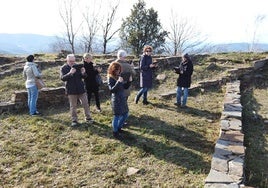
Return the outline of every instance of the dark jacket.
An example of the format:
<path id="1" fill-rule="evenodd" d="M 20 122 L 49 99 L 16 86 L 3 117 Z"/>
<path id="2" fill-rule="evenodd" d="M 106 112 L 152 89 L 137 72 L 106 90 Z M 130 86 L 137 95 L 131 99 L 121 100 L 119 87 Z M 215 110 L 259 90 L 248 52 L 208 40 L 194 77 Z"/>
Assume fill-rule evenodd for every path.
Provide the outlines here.
<path id="1" fill-rule="evenodd" d="M 111 95 L 111 100 L 112 110 L 114 115 L 122 115 L 128 112 L 129 111 L 127 102 L 125 99 L 124 90 L 130 87 L 131 82 L 122 82 L 124 83 L 119 82 L 113 78 L 111 77 L 110 76 L 108 80 L 108 84 L 109 90 L 110 90 L 112 94 Z"/>
<path id="2" fill-rule="evenodd" d="M 152 57 L 147 55 L 142 55 L 140 62 L 140 87 L 151 88 L 152 86 L 153 67 L 152 69 L 150 66 L 151 63 L 152 65 Z"/>
<path id="3" fill-rule="evenodd" d="M 96 75 L 100 74 L 99 73 L 94 67 L 92 62 L 86 63 L 88 62 L 84 62 L 84 67 L 86 71 L 87 75 L 88 76 L 84 79 L 86 87 L 87 90 L 96 91 L 100 90 L 99 89 L 99 86 L 96 81 Z"/>
<path id="4" fill-rule="evenodd" d="M 82 79 L 82 78 L 86 78 L 86 72 L 83 76 L 82 73 L 80 71 L 76 71 L 73 75 L 69 74 L 69 72 L 71 68 L 68 64 L 66 64 L 61 67 L 61 74 L 60 76 L 61 80 L 65 82 L 66 93 L 69 95 L 77 95 L 85 93 L 86 90 L 85 89 L 84 83 Z"/>
<path id="5" fill-rule="evenodd" d="M 179 69 L 180 71 L 175 72 L 179 74 L 179 76 L 177 80 L 177 86 L 182 87 L 184 87 L 189 88 L 191 84 L 191 76 L 193 72 L 193 65 L 191 60 L 190 59 L 186 60 L 180 63 Z"/>

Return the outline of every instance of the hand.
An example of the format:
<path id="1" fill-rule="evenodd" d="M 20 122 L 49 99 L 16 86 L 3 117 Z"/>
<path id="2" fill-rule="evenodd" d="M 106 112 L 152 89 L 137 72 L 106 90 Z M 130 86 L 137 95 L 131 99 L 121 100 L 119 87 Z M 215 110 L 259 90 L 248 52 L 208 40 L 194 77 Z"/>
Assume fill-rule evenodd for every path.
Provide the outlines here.
<path id="1" fill-rule="evenodd" d="M 75 68 L 71 68 L 69 73 L 73 75 L 76 71 L 76 69 Z"/>
<path id="2" fill-rule="evenodd" d="M 118 80 L 119 82 L 123 82 L 123 80 L 124 82 L 123 77 L 119 76 Z"/>
<path id="3" fill-rule="evenodd" d="M 129 82 L 132 82 L 133 80 L 132 76 L 129 77 Z"/>
<path id="4" fill-rule="evenodd" d="M 84 74 L 86 72 L 84 67 L 81 68 L 81 73 Z"/>
<path id="5" fill-rule="evenodd" d="M 102 70 L 102 68 L 101 67 L 97 67 L 97 71 L 100 73 Z"/>

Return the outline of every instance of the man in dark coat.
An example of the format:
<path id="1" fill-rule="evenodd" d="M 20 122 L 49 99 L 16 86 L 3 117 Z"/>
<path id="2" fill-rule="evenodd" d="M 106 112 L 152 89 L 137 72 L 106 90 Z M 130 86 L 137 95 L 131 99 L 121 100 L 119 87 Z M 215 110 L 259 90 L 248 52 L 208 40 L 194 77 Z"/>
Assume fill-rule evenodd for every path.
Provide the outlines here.
<path id="1" fill-rule="evenodd" d="M 70 105 L 70 110 L 72 122 L 71 126 L 75 126 L 78 125 L 77 107 L 77 103 L 79 99 L 80 100 L 84 109 L 87 124 L 88 123 L 92 123 L 93 121 L 91 117 L 89 109 L 87 96 L 84 84 L 82 78 L 86 78 L 87 75 L 83 66 L 77 66 L 75 65 L 79 65 L 75 63 L 75 58 L 74 54 L 69 54 L 66 59 L 67 63 L 61 67 L 60 74 L 60 76 L 61 80 L 65 82 L 66 92 L 67 93 Z"/>
<path id="2" fill-rule="evenodd" d="M 188 95 L 188 91 L 191 84 L 191 78 L 193 71 L 193 64 L 189 55 L 187 53 L 182 56 L 182 61 L 177 69 L 175 69 L 175 72 L 180 75 L 179 76 L 177 80 L 177 92 L 176 101 L 175 105 L 183 107 L 187 107 L 186 106 Z M 183 99 L 182 96 L 182 92 L 183 94 Z M 181 99 L 182 97 L 182 101 Z"/>

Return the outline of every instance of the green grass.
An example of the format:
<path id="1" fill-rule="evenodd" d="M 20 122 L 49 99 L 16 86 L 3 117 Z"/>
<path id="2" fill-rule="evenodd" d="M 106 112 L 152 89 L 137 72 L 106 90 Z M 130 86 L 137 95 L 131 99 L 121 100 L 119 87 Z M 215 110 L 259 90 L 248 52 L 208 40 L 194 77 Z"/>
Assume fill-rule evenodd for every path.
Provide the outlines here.
<path id="1" fill-rule="evenodd" d="M 262 77 L 251 79 L 247 86 L 243 92 L 242 105 L 243 103 L 243 129 L 245 133 L 246 159 L 245 160 L 246 166 L 245 170 L 246 174 L 246 184 L 251 186 L 258 187 L 268 187 L 268 129 L 268 124 L 263 121 L 268 120 L 267 110 L 268 112 L 268 100 L 267 102 L 268 94 L 267 88 L 268 84 L 268 68 L 256 73 L 257 74 L 262 74 Z"/>
<path id="2" fill-rule="evenodd" d="M 222 104 L 213 102 L 211 96 L 221 102 L 224 93 L 220 91 L 212 91 L 205 94 L 189 98 L 189 109 L 178 109 L 173 105 L 173 101 L 162 101 L 149 97 L 154 105 L 145 106 L 133 104 L 134 94 L 130 99 L 130 109 L 129 126 L 126 130 L 125 139 L 121 141 L 113 139 L 111 124 L 112 117 L 109 101 L 102 103 L 103 112 L 99 114 L 92 110 L 92 115 L 96 122 L 88 127 L 84 124 L 77 128 L 70 128 L 69 110 L 60 108 L 44 111 L 44 117 L 30 117 L 24 114 L 14 115 L 2 115 L 0 136 L 1 144 L 0 160 L 1 178 L 0 185 L 8 187 L 19 186 L 31 187 L 36 186 L 79 187 L 84 185 L 96 187 L 166 187 L 201 187 L 209 171 L 211 157 L 218 134 L 218 122 Z M 127 177 L 126 172 L 128 167 L 134 167 L 140 170 L 137 174 Z M 79 109 L 79 118 L 83 119 L 82 109 Z M 151 95 L 156 94 L 151 90 Z M 205 105 L 203 100 L 207 100 Z"/>
<path id="3" fill-rule="evenodd" d="M 215 143 L 219 135 L 219 120 L 221 116 L 225 87 L 218 90 L 214 88 L 198 93 L 190 93 L 187 109 L 181 109 L 174 106 L 175 98 L 168 100 L 161 100 L 158 94 L 174 89 L 177 75 L 165 70 L 167 78 L 149 92 L 149 99 L 153 105 L 144 106 L 133 102 L 137 90 L 133 89 L 129 100 L 130 116 L 128 120 L 129 125 L 122 141 L 115 140 L 112 136 L 112 129 L 111 125 L 112 117 L 109 97 L 102 96 L 101 106 L 103 110 L 101 114 L 95 111 L 94 102 L 91 108 L 92 116 L 96 122 L 88 127 L 83 121 L 83 111 L 80 107 L 78 111 L 80 121 L 82 125 L 76 128 L 70 128 L 69 108 L 61 106 L 56 108 L 40 109 L 44 115 L 40 117 L 30 117 L 26 113 L 14 114 L 0 114 L 0 187 L 112 187 L 202 187 L 210 169 L 212 155 L 214 151 Z M 245 136 L 247 147 L 247 185 L 264 187 L 267 183 L 267 127 L 260 122 L 252 131 L 252 126 L 246 125 L 247 132 Z M 251 105 L 264 120 L 267 110 L 266 100 L 267 95 L 267 87 L 253 92 L 244 96 L 246 109 L 243 113 L 252 116 Z M 202 60 L 200 64 L 195 66 L 194 81 L 213 78 L 225 73 L 224 65 L 218 63 L 216 69 L 205 71 L 208 65 L 207 60 Z M 23 88 L 24 81 L 13 75 L 0 80 L 2 92 L 12 92 L 14 86 Z M 56 87 L 62 84 L 59 78 L 59 67 L 43 70 L 47 84 L 52 87 Z M 138 173 L 128 176 L 126 171 L 130 166 L 139 169 Z M 253 123 L 251 119 L 245 119 L 242 123 Z M 13 86 L 1 85 L 8 81 Z"/>

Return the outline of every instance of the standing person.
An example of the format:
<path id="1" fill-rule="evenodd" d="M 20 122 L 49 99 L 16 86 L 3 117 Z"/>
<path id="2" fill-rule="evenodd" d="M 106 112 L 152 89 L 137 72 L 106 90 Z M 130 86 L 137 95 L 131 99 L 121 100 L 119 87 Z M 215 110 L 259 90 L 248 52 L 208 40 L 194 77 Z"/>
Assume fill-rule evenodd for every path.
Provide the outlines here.
<path id="1" fill-rule="evenodd" d="M 135 103 L 137 104 L 141 96 L 143 95 L 143 103 L 144 105 L 148 105 L 149 103 L 147 99 L 148 91 L 152 86 L 153 76 L 153 72 L 152 70 L 157 67 L 157 65 L 153 63 L 151 55 L 152 53 L 153 48 L 150 46 L 145 46 L 143 50 L 143 54 L 140 61 L 140 86 L 141 88 L 135 98 Z"/>
<path id="2" fill-rule="evenodd" d="M 136 73 L 134 69 L 134 66 L 128 62 L 127 63 L 126 58 L 127 54 L 126 51 L 122 50 L 119 50 L 117 54 L 117 58 L 116 62 L 117 62 L 121 65 L 122 73 L 121 73 L 124 79 L 125 80 L 129 80 L 130 75 L 132 78 L 134 77 Z M 131 93 L 131 87 L 130 87 L 126 89 L 124 89 L 124 93 L 126 102 L 127 102 L 129 97 Z M 127 123 L 126 120 L 124 124 L 126 127 Z"/>
<path id="3" fill-rule="evenodd" d="M 37 110 L 37 109 L 38 89 L 36 85 L 35 80 L 37 78 L 41 78 L 42 76 L 41 71 L 37 68 L 37 64 L 35 63 L 34 62 L 34 56 L 32 55 L 30 55 L 26 57 L 27 62 L 25 64 L 23 71 L 23 75 L 26 80 L 25 85 L 27 90 L 28 96 L 28 102 L 29 114 L 32 116 L 40 115 L 40 114 Z"/>
<path id="4" fill-rule="evenodd" d="M 87 75 L 85 71 L 85 68 L 83 67 L 76 66 L 75 59 L 75 55 L 73 54 L 69 54 L 66 59 L 67 63 L 66 64 L 62 66 L 60 71 L 61 75 L 60 76 L 61 80 L 65 82 L 66 89 L 66 93 L 67 93 L 70 105 L 70 110 L 72 123 L 71 126 L 74 126 L 78 125 L 77 106 L 78 100 L 80 100 L 83 108 L 84 108 L 84 113 L 86 118 L 86 122 L 89 123 L 93 123 L 93 121 L 91 117 L 89 109 L 87 96 L 86 92 L 82 78 L 86 78 Z"/>
<path id="5" fill-rule="evenodd" d="M 183 107 L 187 107 L 186 106 L 188 95 L 188 91 L 191 84 L 191 76 L 193 72 L 193 64 L 189 55 L 187 53 L 182 56 L 182 61 L 179 66 L 178 69 L 175 69 L 176 73 L 180 75 L 179 76 L 177 80 L 177 90 L 176 101 L 175 105 Z M 183 95 L 183 99 L 182 96 L 182 94 Z M 181 99 L 182 98 L 182 101 Z"/>
<path id="6" fill-rule="evenodd" d="M 129 77 L 129 80 L 124 80 L 124 78 L 120 75 L 121 71 L 121 67 L 119 63 L 117 62 L 112 62 L 108 68 L 107 74 L 109 91 L 110 89 L 111 93 L 111 102 L 113 114 L 112 126 L 113 128 L 113 136 L 118 139 L 122 139 L 120 133 L 123 132 L 122 129 L 124 123 L 128 116 L 129 108 L 128 110 L 128 105 L 125 99 L 124 90 L 130 87 L 132 80 L 132 76 Z"/>
<path id="7" fill-rule="evenodd" d="M 103 70 L 100 67 L 96 68 L 94 66 L 92 60 L 93 58 L 91 54 L 87 53 L 86 52 L 83 56 L 83 59 L 84 67 L 86 71 L 87 77 L 84 79 L 86 87 L 88 100 L 89 105 L 90 107 L 90 103 L 92 94 L 93 93 L 95 97 L 95 101 L 98 113 L 99 112 L 101 112 L 100 102 L 99 95 L 99 85 L 96 80 L 96 76 Z"/>

